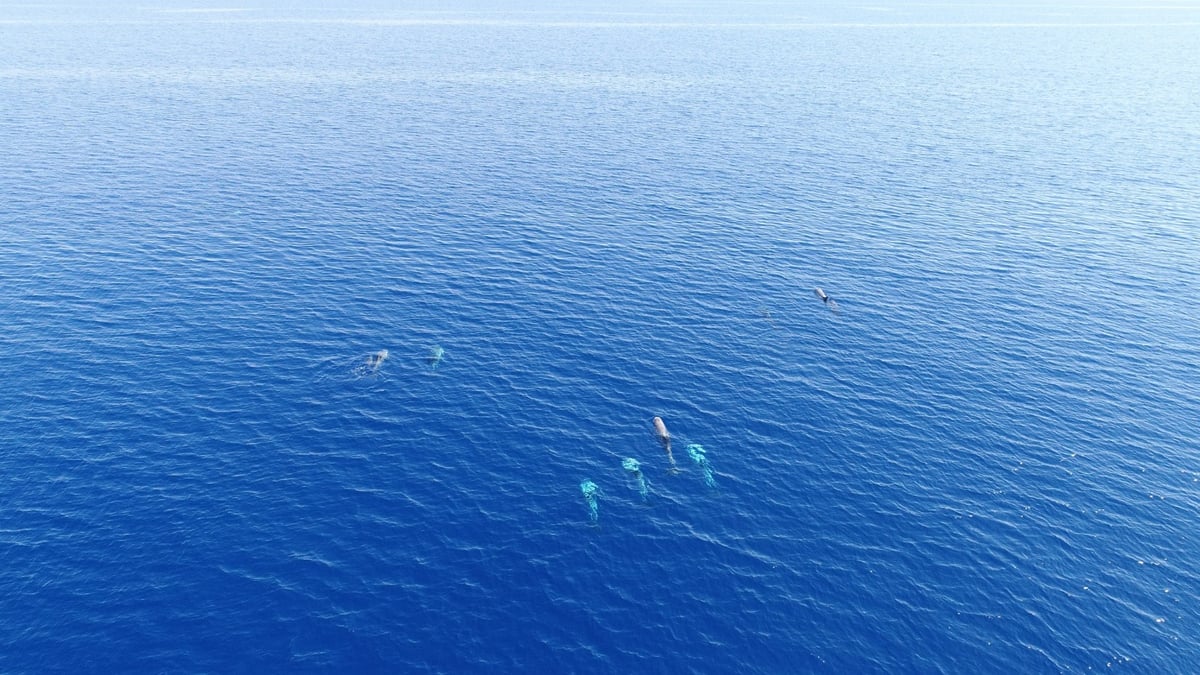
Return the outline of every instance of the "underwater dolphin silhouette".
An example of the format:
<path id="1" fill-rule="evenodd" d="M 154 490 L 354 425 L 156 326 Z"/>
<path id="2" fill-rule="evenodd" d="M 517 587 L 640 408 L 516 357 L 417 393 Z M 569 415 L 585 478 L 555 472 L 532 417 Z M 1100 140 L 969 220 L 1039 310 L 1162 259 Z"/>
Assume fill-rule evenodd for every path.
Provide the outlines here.
<path id="1" fill-rule="evenodd" d="M 828 303 L 830 299 L 828 295 L 820 287 L 814 288 L 814 295 L 819 299 L 826 303 Z"/>
<path id="2" fill-rule="evenodd" d="M 640 468 L 640 464 L 635 458 L 625 458 L 622 462 L 622 466 L 635 480 L 643 501 L 647 500 L 648 492 L 648 484 Z"/>
<path id="3" fill-rule="evenodd" d="M 441 362 L 444 356 L 445 350 L 439 346 L 434 346 L 430 351 L 427 361 L 431 369 L 436 370 L 438 366 Z"/>
<path id="4" fill-rule="evenodd" d="M 585 479 L 580 485 L 583 496 L 589 510 L 590 519 L 594 523 L 598 522 L 598 498 L 600 494 L 599 488 L 594 482 L 589 479 Z"/>

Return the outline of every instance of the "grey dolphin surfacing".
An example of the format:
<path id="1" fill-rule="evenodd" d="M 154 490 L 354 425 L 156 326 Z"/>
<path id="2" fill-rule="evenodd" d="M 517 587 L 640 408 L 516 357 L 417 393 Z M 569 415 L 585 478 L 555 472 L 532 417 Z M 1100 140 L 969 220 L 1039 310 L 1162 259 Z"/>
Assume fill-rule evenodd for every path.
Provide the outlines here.
<path id="1" fill-rule="evenodd" d="M 388 357 L 389 353 L 387 349 L 383 349 L 373 354 L 372 354 L 367 357 L 367 366 L 373 371 L 377 371 Z"/>
<path id="2" fill-rule="evenodd" d="M 838 303 L 832 298 L 826 294 L 824 290 L 819 287 L 814 289 L 814 295 L 830 308 L 834 313 L 838 313 L 839 309 Z"/>
<path id="3" fill-rule="evenodd" d="M 653 418 L 653 425 L 657 439 L 668 448 L 670 444 L 670 436 L 661 417 L 657 416 Z"/>
<path id="4" fill-rule="evenodd" d="M 663 446 L 668 458 L 673 471 L 676 466 L 671 450 L 671 437 L 661 417 L 655 416 L 653 419 L 653 426 L 656 437 Z"/>

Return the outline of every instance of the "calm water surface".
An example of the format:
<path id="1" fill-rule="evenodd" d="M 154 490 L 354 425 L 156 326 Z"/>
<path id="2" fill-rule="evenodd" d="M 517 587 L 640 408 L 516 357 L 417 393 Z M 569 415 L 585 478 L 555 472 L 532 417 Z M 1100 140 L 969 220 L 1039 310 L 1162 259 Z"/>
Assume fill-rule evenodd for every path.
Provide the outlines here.
<path id="1" fill-rule="evenodd" d="M 1200 161 L 1200 3 L 879 4 L 426 4 L 20 4 L 0 6 L 0 648 L 2 672 L 1084 672 L 1190 673 L 1200 661 Z M 671 429 L 677 474 L 651 432 L 654 415 Z M 650 487 L 645 503 L 621 460 L 638 458 Z M 686 445 L 702 444 L 716 482 L 708 488 Z M 579 487 L 585 478 L 601 487 L 595 525 Z M 836 314 L 811 293 L 818 285 L 839 303 Z"/>

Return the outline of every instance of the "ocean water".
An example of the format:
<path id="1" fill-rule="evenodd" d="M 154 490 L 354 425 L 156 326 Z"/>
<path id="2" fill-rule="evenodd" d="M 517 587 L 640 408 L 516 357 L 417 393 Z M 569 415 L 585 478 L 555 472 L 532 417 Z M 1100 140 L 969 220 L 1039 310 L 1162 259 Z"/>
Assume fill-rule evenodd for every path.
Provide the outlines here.
<path id="1" fill-rule="evenodd" d="M 1200 643 L 1200 3 L 775 3 L 706 3 L 207 3 L 0 4 L 0 672 L 745 673 L 1196 672 Z M 672 431 L 676 474 L 651 429 L 655 415 Z M 587 479 L 600 488 L 594 524 L 579 485 Z M 715 487 L 684 449 L 703 445 Z M 640 460 L 647 499 L 621 460 Z"/>

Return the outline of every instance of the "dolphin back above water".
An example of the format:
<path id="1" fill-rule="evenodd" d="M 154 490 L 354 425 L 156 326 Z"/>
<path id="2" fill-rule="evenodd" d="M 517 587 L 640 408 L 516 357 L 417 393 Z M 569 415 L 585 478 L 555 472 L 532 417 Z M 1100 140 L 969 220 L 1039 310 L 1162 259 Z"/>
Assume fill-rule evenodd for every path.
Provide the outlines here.
<path id="1" fill-rule="evenodd" d="M 364 356 L 356 356 L 350 369 L 350 376 L 355 379 L 371 377 L 378 375 L 384 362 L 389 357 L 389 351 L 386 349 L 382 349 Z"/>
<path id="2" fill-rule="evenodd" d="M 671 437 L 661 417 L 655 416 L 653 419 L 653 426 L 656 437 L 665 449 L 672 471 L 676 471 L 676 464 L 671 451 Z"/>
<path id="3" fill-rule="evenodd" d="M 671 438 L 669 433 L 661 417 L 655 416 L 652 421 L 656 437 L 669 451 Z"/>
<path id="4" fill-rule="evenodd" d="M 388 357 L 389 353 L 387 349 L 382 349 L 367 357 L 367 366 L 373 371 L 377 371 Z"/>
<path id="5" fill-rule="evenodd" d="M 836 313 L 838 312 L 838 304 L 834 299 L 827 295 L 825 291 L 819 287 L 814 288 L 814 295 L 824 303 L 830 307 L 830 309 Z"/>

